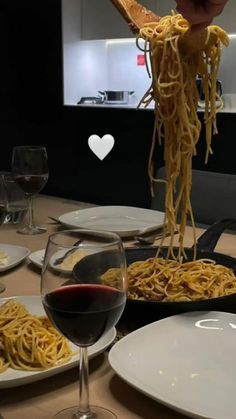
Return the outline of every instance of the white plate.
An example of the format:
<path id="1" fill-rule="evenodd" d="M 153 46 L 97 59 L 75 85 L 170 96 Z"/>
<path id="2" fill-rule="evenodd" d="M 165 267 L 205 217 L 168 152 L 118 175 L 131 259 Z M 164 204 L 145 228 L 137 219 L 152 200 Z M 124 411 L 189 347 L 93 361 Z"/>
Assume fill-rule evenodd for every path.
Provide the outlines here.
<path id="1" fill-rule="evenodd" d="M 125 206 L 99 206 L 75 211 L 64 214 L 59 217 L 59 221 L 66 226 L 76 228 L 83 228 L 110 231 L 117 233 L 123 237 L 130 236 L 145 231 L 146 229 L 151 230 L 156 228 L 162 225 L 164 221 L 164 213 L 159 211 L 133 207 Z"/>
<path id="2" fill-rule="evenodd" d="M 40 250 L 33 252 L 28 256 L 29 260 L 38 267 L 41 268 L 42 268 L 43 264 L 43 261 L 45 253 L 45 249 L 40 249 Z"/>
<path id="3" fill-rule="evenodd" d="M 0 265 L 0 272 L 10 269 L 19 264 L 30 254 L 30 250 L 27 248 L 20 246 L 0 243 L 0 251 L 4 252 L 8 255 L 9 259 L 7 264 L 5 265 Z"/>
<path id="4" fill-rule="evenodd" d="M 236 364 L 235 360 L 236 348 L 236 314 L 210 311 L 208 312 L 196 312 L 173 316 L 146 326 L 128 335 L 113 346 L 109 354 L 109 360 L 112 367 L 117 373 L 121 377 L 132 386 L 149 396 L 175 410 L 194 418 L 209 419 L 235 419 Z"/>
<path id="5" fill-rule="evenodd" d="M 63 365 L 58 366 L 42 371 L 20 371 L 9 368 L 4 373 L 0 373 L 0 388 L 8 388 L 17 386 L 40 380 L 67 370 L 76 366 L 79 362 L 79 354 L 73 357 L 70 361 Z M 88 348 L 88 352 L 89 360 L 102 352 L 112 343 L 116 336 L 116 330 L 117 329 L 113 328 L 100 338 L 100 340 L 90 347 Z M 11 297 L 24 304 L 31 313 L 35 315 L 45 315 L 45 312 L 39 296 L 18 296 L 14 297 Z M 0 298 L 0 304 L 11 298 Z M 72 350 L 78 350 L 78 347 L 72 344 L 71 343 Z"/>
<path id="6" fill-rule="evenodd" d="M 34 264 L 41 269 L 42 269 L 45 253 L 45 249 L 40 249 L 40 250 L 33 252 L 29 255 L 29 260 Z M 54 255 L 53 256 L 51 260 L 50 265 L 52 267 L 56 270 L 60 272 L 64 272 L 67 273 L 72 271 L 72 268 L 63 268 L 59 265 L 55 264 L 55 260 L 60 257 L 64 256 L 67 251 L 68 250 L 60 250 Z"/>

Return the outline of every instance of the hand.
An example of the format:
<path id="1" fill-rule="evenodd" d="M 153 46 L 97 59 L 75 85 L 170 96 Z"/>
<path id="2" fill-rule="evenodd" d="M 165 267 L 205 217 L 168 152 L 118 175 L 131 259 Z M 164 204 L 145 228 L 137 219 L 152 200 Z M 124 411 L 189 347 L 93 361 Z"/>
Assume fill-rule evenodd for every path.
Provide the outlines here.
<path id="1" fill-rule="evenodd" d="M 180 13 L 188 20 L 191 25 L 191 30 L 195 30 L 194 31 L 202 29 L 211 24 L 214 17 L 221 14 L 228 0 L 176 0 L 177 5 L 176 9 L 178 13 Z"/>

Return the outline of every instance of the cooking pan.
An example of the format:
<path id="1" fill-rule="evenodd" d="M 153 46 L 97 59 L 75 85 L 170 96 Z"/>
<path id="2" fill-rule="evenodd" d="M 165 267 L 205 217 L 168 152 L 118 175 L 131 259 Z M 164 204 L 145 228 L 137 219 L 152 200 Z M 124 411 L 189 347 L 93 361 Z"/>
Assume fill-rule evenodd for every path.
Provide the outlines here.
<path id="1" fill-rule="evenodd" d="M 133 96 L 134 92 L 135 91 L 122 91 L 124 90 L 118 91 L 107 90 L 105 91 L 98 91 L 102 96 L 105 104 L 128 104 L 131 96 Z"/>
<path id="2" fill-rule="evenodd" d="M 122 316 L 119 323 L 119 326 L 128 330 L 132 330 L 157 320 L 176 314 L 193 311 L 222 311 L 236 313 L 236 294 L 206 300 L 186 302 L 172 302 L 152 301 L 134 300 L 128 299 Z M 216 245 L 222 233 L 236 223 L 236 219 L 224 219 L 215 223 L 204 232 L 197 242 L 197 259 L 205 258 L 213 260 L 219 264 L 231 268 L 236 276 L 236 258 L 223 254 L 214 251 Z M 146 247 L 130 248 L 125 249 L 127 265 L 139 260 L 143 260 L 155 256 L 158 247 Z M 86 267 L 88 263 L 94 266 L 98 266 L 92 261 L 99 255 L 90 255 L 84 258 L 74 267 L 73 272 L 75 279 L 82 275 L 84 280 L 86 280 L 85 275 L 87 271 Z M 110 267 L 108 259 L 106 258 L 105 264 L 100 265 L 96 271 L 90 272 L 90 277 L 87 281 L 95 281 L 100 282 L 99 277 Z M 185 248 L 188 261 L 193 260 L 194 252 L 193 248 Z M 160 256 L 167 256 L 168 247 L 162 247 Z M 179 248 L 175 247 L 173 251 L 177 254 Z"/>

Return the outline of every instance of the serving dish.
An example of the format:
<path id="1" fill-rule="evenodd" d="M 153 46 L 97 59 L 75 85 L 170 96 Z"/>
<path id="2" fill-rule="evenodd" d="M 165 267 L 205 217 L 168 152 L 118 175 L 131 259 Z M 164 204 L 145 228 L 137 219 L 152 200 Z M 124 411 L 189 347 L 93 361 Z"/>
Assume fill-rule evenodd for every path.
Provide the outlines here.
<path id="1" fill-rule="evenodd" d="M 132 330 L 150 323 L 176 314 L 194 311 L 207 310 L 224 311 L 236 313 L 236 293 L 230 295 L 211 299 L 186 302 L 172 302 L 136 300 L 128 299 L 122 316 L 119 322 L 119 327 Z M 213 251 L 219 238 L 224 230 L 236 223 L 235 219 L 224 219 L 214 224 L 206 230 L 198 240 L 197 245 L 197 259 L 205 258 L 213 260 L 220 264 L 230 268 L 236 273 L 236 258 Z M 127 266 L 136 261 L 141 261 L 156 255 L 157 247 L 153 246 L 146 246 L 137 248 L 129 248 L 125 249 L 126 255 Z M 84 268 L 84 264 L 93 263 L 93 258 L 97 255 L 90 255 L 74 266 L 74 272 L 75 278 Z M 193 260 L 194 251 L 193 248 L 186 248 L 185 250 L 188 260 Z M 100 266 L 100 271 L 93 272 L 94 277 L 98 278 L 102 273 L 106 272 L 107 266 Z M 165 257 L 168 251 L 168 247 L 163 246 L 161 250 L 161 256 Z M 177 254 L 178 249 L 176 246 L 175 250 Z"/>
<path id="2" fill-rule="evenodd" d="M 161 302 L 134 300 L 128 299 L 121 321 L 124 324 L 133 329 L 173 315 L 187 312 L 205 310 L 228 311 L 226 312 L 236 313 L 236 293 L 231 295 L 205 300 L 185 302 Z M 200 237 L 197 242 L 197 259 L 205 258 L 213 260 L 219 264 L 231 268 L 236 275 L 236 258 L 223 254 L 214 251 L 216 245 L 223 231 L 236 223 L 235 219 L 224 219 L 215 223 L 206 230 Z M 126 250 L 126 255 L 127 265 L 139 260 L 144 260 L 150 257 L 154 257 L 158 247 L 145 248 L 131 248 Z M 194 253 L 193 248 L 185 248 L 188 261 L 193 260 Z M 161 256 L 165 257 L 169 247 L 163 247 L 161 251 Z M 179 249 L 175 247 L 176 255 Z"/>

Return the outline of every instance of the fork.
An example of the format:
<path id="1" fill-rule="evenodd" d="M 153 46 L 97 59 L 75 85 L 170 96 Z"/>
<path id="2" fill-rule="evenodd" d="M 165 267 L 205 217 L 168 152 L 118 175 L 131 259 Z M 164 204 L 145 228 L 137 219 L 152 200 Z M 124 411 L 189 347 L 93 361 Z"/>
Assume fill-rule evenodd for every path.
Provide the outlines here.
<path id="1" fill-rule="evenodd" d="M 62 224 L 60 220 L 57 218 L 50 216 L 47 217 L 55 223 L 58 224 Z"/>
<path id="2" fill-rule="evenodd" d="M 53 264 L 56 265 L 57 265 L 61 264 L 64 260 L 66 258 L 71 254 L 72 254 L 78 249 L 73 247 L 74 248 L 69 249 L 64 255 L 56 259 L 55 260 Z M 73 246 L 76 246 L 80 244 L 81 240 L 80 238 L 79 240 L 75 242 Z"/>

